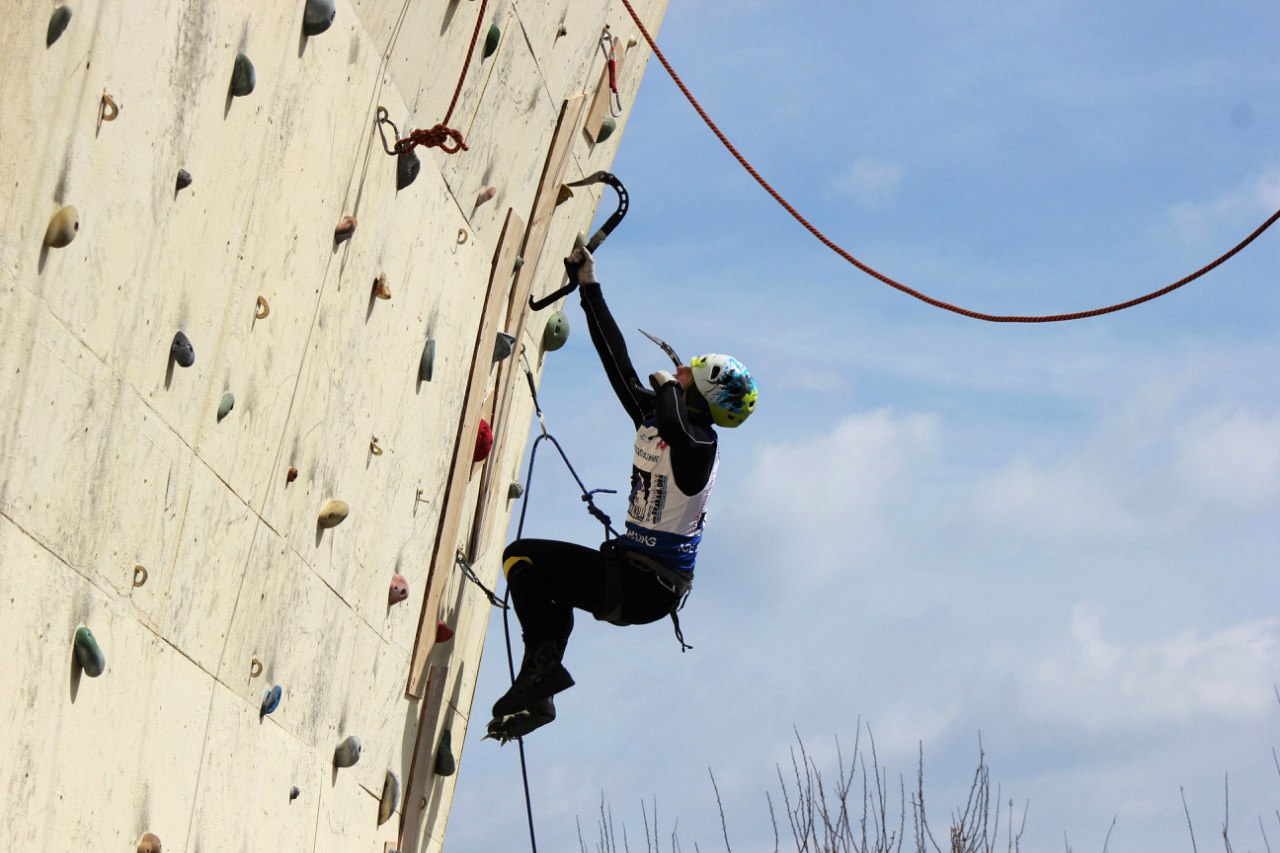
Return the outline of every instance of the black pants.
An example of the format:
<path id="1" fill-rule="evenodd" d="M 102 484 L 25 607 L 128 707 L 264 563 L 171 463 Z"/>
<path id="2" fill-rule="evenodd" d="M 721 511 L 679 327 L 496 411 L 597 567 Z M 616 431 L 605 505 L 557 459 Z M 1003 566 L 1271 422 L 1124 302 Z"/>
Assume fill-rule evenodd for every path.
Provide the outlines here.
<path id="1" fill-rule="evenodd" d="M 507 581 L 516 613 L 523 630 L 526 648 L 536 648 L 549 641 L 556 641 L 563 650 L 574 625 L 574 607 L 598 615 L 606 605 L 605 572 L 604 558 L 599 550 L 561 541 L 537 539 L 519 539 L 507 546 L 504 553 Z M 622 562 L 619 579 L 622 621 L 632 624 L 647 624 L 666 617 L 679 603 L 680 593 L 669 588 L 656 575 Z"/>

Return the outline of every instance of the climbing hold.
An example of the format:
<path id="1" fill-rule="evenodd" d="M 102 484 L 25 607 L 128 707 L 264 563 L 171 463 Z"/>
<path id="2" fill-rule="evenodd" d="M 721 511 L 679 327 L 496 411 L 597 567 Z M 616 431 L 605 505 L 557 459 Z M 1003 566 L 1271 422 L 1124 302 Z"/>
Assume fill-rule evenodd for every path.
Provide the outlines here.
<path id="1" fill-rule="evenodd" d="M 411 185 L 418 176 L 421 167 L 421 163 L 414 150 L 410 149 L 399 153 L 397 160 L 397 189 L 401 190 Z"/>
<path id="2" fill-rule="evenodd" d="M 493 357 L 494 362 L 500 361 L 510 356 L 514 350 L 514 345 L 516 341 L 516 337 L 505 332 L 499 331 L 496 335 Z"/>
<path id="3" fill-rule="evenodd" d="M 491 200 L 497 195 L 497 189 L 493 186 L 489 186 L 482 190 L 477 197 L 476 205 L 478 206 Z"/>
<path id="4" fill-rule="evenodd" d="M 323 528 L 332 528 L 339 524 L 348 516 L 349 508 L 345 502 L 340 500 L 330 500 L 323 507 L 320 513 L 318 520 L 319 525 Z"/>
<path id="5" fill-rule="evenodd" d="M 257 319 L 264 319 L 269 315 L 270 311 L 269 305 L 263 296 L 259 295 L 256 300 L 255 317 Z"/>
<path id="6" fill-rule="evenodd" d="M 247 96 L 253 92 L 256 85 L 256 73 L 252 62 L 243 53 L 238 53 L 234 59 L 233 72 L 230 83 L 230 95 L 238 97 Z"/>
<path id="7" fill-rule="evenodd" d="M 493 435 L 489 424 L 484 419 L 480 419 L 473 458 L 473 462 L 480 462 L 487 458 L 491 450 L 493 442 Z"/>
<path id="8" fill-rule="evenodd" d="M 296 786 L 291 786 L 289 798 L 291 802 L 300 796 L 300 789 Z"/>
<path id="9" fill-rule="evenodd" d="M 463 228 L 459 228 L 458 231 L 456 241 L 457 245 L 462 245 L 466 243 L 468 239 L 468 232 Z"/>
<path id="10" fill-rule="evenodd" d="M 133 587 L 137 588 L 143 586 L 146 582 L 148 578 L 148 573 L 146 568 L 139 564 L 135 565 L 133 577 Z"/>
<path id="11" fill-rule="evenodd" d="M 383 451 L 376 436 L 372 436 L 370 444 L 370 454 L 374 456 L 382 456 Z"/>
<path id="12" fill-rule="evenodd" d="M 336 10 L 334 0 L 306 0 L 303 21 L 303 31 L 306 36 L 313 36 L 323 33 L 330 27 L 336 16 Z"/>
<path id="13" fill-rule="evenodd" d="M 431 381 L 433 372 L 433 365 L 435 350 L 435 341 L 432 339 L 428 339 L 424 348 L 423 354 L 420 361 L 419 378 L 423 381 Z"/>
<path id="14" fill-rule="evenodd" d="M 262 663 L 256 658 L 251 659 L 250 674 L 250 678 L 255 678 L 262 674 Z"/>
<path id="15" fill-rule="evenodd" d="M 153 833 L 149 832 L 145 832 L 139 841 L 136 849 L 136 853 L 162 853 L 162 844 L 160 839 Z"/>
<path id="16" fill-rule="evenodd" d="M 606 116 L 602 118 L 601 124 L 596 136 L 596 142 L 599 143 L 604 141 L 610 137 L 617 129 L 617 124 L 616 119 L 611 116 Z"/>
<path id="17" fill-rule="evenodd" d="M 287 469 L 286 480 L 287 484 L 296 481 L 298 474 L 298 468 L 291 466 Z"/>
<path id="18" fill-rule="evenodd" d="M 184 169 L 179 169 L 177 174 L 176 183 L 176 191 L 180 191 L 189 186 L 192 182 L 192 177 L 189 172 Z"/>
<path id="19" fill-rule="evenodd" d="M 104 89 L 100 102 L 99 120 L 109 122 L 114 121 L 118 116 L 120 108 L 109 93 Z"/>
<path id="20" fill-rule="evenodd" d="M 456 763 L 451 750 L 451 733 L 449 729 L 444 729 L 442 733 L 439 747 L 436 758 L 435 767 L 436 774 L 442 776 L 452 776 L 456 771 Z"/>
<path id="21" fill-rule="evenodd" d="M 438 621 L 435 642 L 438 644 L 446 642 L 453 638 L 455 632 L 442 619 Z"/>
<path id="22" fill-rule="evenodd" d="M 380 800 L 378 814 L 378 825 L 384 824 L 393 815 L 399 799 L 400 785 L 398 778 L 392 771 L 388 769 L 385 776 L 383 789 Z"/>
<path id="23" fill-rule="evenodd" d="M 351 767 L 359 760 L 362 748 L 360 740 L 355 736 L 348 736 L 335 750 L 333 761 L 334 766 L 341 768 Z"/>
<path id="24" fill-rule="evenodd" d="M 217 419 L 219 422 L 227 416 L 233 408 L 235 400 L 233 394 L 228 391 L 222 397 L 218 408 Z"/>
<path id="25" fill-rule="evenodd" d="M 340 221 L 335 230 L 335 244 L 340 244 L 348 239 L 352 236 L 357 225 L 357 219 L 353 216 L 345 216 Z"/>
<path id="26" fill-rule="evenodd" d="M 501 32 L 497 24 L 492 24 L 488 32 L 483 50 L 483 58 L 488 58 L 496 51 L 501 37 Z"/>
<path id="27" fill-rule="evenodd" d="M 563 311 L 558 310 L 549 317 L 543 335 L 543 344 L 544 350 L 549 352 L 558 350 L 564 346 L 567 341 L 570 329 L 567 317 Z"/>
<path id="28" fill-rule="evenodd" d="M 98 677 L 105 670 L 105 658 L 96 639 L 88 627 L 82 625 L 75 631 L 74 642 L 74 651 L 76 659 L 85 674 L 91 677 Z"/>
<path id="29" fill-rule="evenodd" d="M 585 232 L 579 231 L 575 238 L 575 248 L 581 248 L 587 246 L 587 238 Z"/>
<path id="30" fill-rule="evenodd" d="M 514 262 L 513 267 L 513 271 L 518 272 L 522 268 L 524 264 L 524 260 L 522 256 L 517 256 Z"/>
<path id="31" fill-rule="evenodd" d="M 72 10 L 67 6 L 63 5 L 58 7 L 53 11 L 48 26 L 46 43 L 47 47 L 52 45 L 61 35 L 65 30 L 72 16 Z"/>
<path id="32" fill-rule="evenodd" d="M 193 346 L 183 331 L 178 331 L 175 335 L 171 344 L 171 358 L 181 367 L 189 367 L 194 363 L 195 357 Z"/>
<path id="33" fill-rule="evenodd" d="M 260 719 L 266 715 L 273 713 L 278 707 L 282 693 L 282 688 L 278 683 L 264 693 L 260 707 Z"/>
<path id="34" fill-rule="evenodd" d="M 521 483 L 514 482 L 509 485 L 508 494 L 508 499 L 518 499 L 524 495 L 524 489 Z"/>
<path id="35" fill-rule="evenodd" d="M 569 186 L 562 184 L 557 192 L 557 198 L 555 203 L 557 207 L 572 198 L 573 198 L 574 194 L 573 190 Z"/>
<path id="36" fill-rule="evenodd" d="M 374 296 L 380 299 L 387 300 L 391 299 L 391 292 L 384 273 L 379 275 L 374 281 L 373 286 L 373 292 Z"/>
<path id="37" fill-rule="evenodd" d="M 407 599 L 409 592 L 407 580 L 400 574 L 395 574 L 391 580 L 388 599 L 388 606 L 394 605 Z"/>
<path id="38" fill-rule="evenodd" d="M 63 207 L 53 215 L 47 227 L 44 239 L 44 244 L 52 248 L 62 248 L 70 244 L 78 232 L 79 227 L 78 212 L 74 206 L 68 205 Z"/>

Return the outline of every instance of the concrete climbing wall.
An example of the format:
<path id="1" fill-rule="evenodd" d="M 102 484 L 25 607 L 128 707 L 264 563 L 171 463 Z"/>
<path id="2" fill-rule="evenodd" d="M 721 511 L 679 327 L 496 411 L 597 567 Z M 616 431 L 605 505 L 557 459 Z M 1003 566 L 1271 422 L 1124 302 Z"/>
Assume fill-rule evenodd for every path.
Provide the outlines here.
<path id="1" fill-rule="evenodd" d="M 602 139 L 604 60 L 598 42 L 607 24 L 624 58 L 619 80 L 625 105 L 638 87 L 649 51 L 618 0 L 496 0 L 488 3 L 451 123 L 470 148 L 454 155 L 420 147 L 421 170 L 412 184 L 397 190 L 397 159 L 383 152 L 375 120 L 381 106 L 404 134 L 442 120 L 464 65 L 482 3 L 470 0 L 337 0 L 331 27 L 306 36 L 303 17 L 326 2 L 71 0 L 69 21 L 46 0 L 8 0 L 0 25 L 5 104 L 0 116 L 0 617 L 9 645 L 0 660 L 1 850 L 133 850 L 151 832 L 171 851 L 441 849 L 456 775 L 440 774 L 443 733 L 458 765 L 491 605 L 452 565 L 459 552 L 493 588 L 532 407 L 520 365 L 543 370 L 542 329 L 555 306 L 533 314 L 526 298 L 558 287 L 563 256 L 602 200 L 598 185 L 555 205 L 560 184 L 609 167 L 628 115 Z M 79 626 L 90 628 L 107 662 L 97 677 L 72 645 Z M 79 214 L 68 245 L 48 245 L 49 223 L 67 205 Z M 253 62 L 255 87 L 243 97 L 230 93 L 237 53 Z M 492 424 L 495 441 L 487 461 L 471 461 L 480 417 Z M 353 767 L 334 767 L 335 748 L 350 735 L 364 747 Z M 378 820 L 388 770 L 402 789 L 390 820 Z M 660 24 L 667 0 L 632 3 L 652 30 Z M 496 331 L 516 335 L 516 356 L 492 362 Z M 190 367 L 173 359 L 170 346 L 180 330 L 195 350 Z M 323 508 L 336 499 L 350 511 L 335 527 L 318 524 Z M 408 600 L 388 603 L 393 575 L 408 579 Z M 263 698 L 280 684 L 279 707 L 263 715 Z M 357 227 L 344 241 L 334 231 L 350 215 Z M 439 620 L 457 633 L 437 644 Z"/>

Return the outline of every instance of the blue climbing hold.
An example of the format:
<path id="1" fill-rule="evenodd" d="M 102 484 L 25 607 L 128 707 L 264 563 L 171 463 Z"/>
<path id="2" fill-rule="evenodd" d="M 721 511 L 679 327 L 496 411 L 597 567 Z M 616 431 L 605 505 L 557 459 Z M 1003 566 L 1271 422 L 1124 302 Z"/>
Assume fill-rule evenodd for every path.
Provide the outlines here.
<path id="1" fill-rule="evenodd" d="M 272 713 L 278 708 L 282 694 L 282 688 L 278 683 L 264 693 L 260 709 L 260 718 Z"/>
<path id="2" fill-rule="evenodd" d="M 184 332 L 178 331 L 175 335 L 171 345 L 171 358 L 180 366 L 185 368 L 192 366 L 195 360 L 194 348 Z"/>

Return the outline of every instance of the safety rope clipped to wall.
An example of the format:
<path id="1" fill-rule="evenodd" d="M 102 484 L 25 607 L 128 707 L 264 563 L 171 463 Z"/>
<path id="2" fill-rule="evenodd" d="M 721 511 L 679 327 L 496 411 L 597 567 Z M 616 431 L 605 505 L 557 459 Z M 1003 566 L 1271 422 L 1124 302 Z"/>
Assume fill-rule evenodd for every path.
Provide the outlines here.
<path id="1" fill-rule="evenodd" d="M 877 280 L 930 305 L 970 318 L 995 323 L 1048 323 L 1089 318 L 1128 309 L 1165 295 L 1201 277 L 1221 265 L 1250 244 L 1280 218 L 1279 209 L 1250 234 L 1226 252 L 1194 272 L 1162 288 L 1123 302 L 1083 311 L 1048 315 L 997 315 L 967 309 L 927 295 L 898 281 L 862 262 L 827 236 L 800 213 L 764 178 L 738 150 L 701 106 L 662 52 L 628 0 L 620 0 L 642 35 L 673 81 L 703 121 L 729 152 L 757 183 L 802 226 L 823 244 L 853 266 Z"/>

